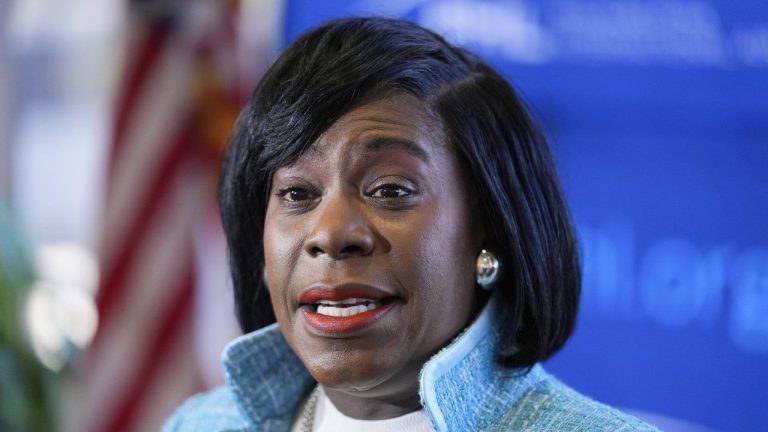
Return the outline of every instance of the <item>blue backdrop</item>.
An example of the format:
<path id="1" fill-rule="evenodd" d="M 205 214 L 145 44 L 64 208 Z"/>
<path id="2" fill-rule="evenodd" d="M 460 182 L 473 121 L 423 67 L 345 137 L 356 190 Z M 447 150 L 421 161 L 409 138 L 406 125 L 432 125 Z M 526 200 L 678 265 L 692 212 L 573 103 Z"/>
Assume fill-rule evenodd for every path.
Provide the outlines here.
<path id="1" fill-rule="evenodd" d="M 768 4 L 763 0 L 741 1 L 449 1 L 389 0 L 329 1 L 291 0 L 285 10 L 285 44 L 316 24 L 338 16 L 379 14 L 407 18 L 438 31 L 486 58 L 507 76 L 533 108 L 551 142 L 578 229 L 584 258 L 584 289 L 579 327 L 567 346 L 547 367 L 570 385 L 595 398 L 671 426 L 659 415 L 722 431 L 752 431 L 768 429 L 768 229 L 768 20 Z"/>

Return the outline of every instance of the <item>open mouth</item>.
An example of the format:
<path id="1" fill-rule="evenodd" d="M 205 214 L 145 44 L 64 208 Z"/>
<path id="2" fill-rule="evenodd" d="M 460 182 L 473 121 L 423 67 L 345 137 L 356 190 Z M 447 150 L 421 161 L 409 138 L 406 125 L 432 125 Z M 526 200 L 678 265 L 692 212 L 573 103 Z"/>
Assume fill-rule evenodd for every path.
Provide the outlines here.
<path id="1" fill-rule="evenodd" d="M 332 317 L 349 317 L 361 314 L 369 311 L 373 311 L 393 301 L 394 297 L 377 300 L 361 298 L 350 298 L 336 301 L 323 299 L 307 305 L 312 311 L 320 315 Z"/>
<path id="2" fill-rule="evenodd" d="M 402 303 L 401 298 L 374 287 L 358 284 L 348 284 L 335 287 L 323 285 L 312 288 L 303 293 L 300 299 L 300 310 L 306 323 L 311 328 L 323 335 L 341 336 L 352 335 L 366 328 L 374 326 L 393 311 L 398 304 Z"/>

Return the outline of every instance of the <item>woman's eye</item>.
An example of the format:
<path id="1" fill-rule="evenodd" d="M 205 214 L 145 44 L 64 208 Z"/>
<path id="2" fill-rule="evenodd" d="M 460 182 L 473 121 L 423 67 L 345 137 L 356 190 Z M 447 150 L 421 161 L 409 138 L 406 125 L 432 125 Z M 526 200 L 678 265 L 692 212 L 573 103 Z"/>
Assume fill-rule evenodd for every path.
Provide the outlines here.
<path id="1" fill-rule="evenodd" d="M 377 198 L 401 198 L 409 196 L 413 194 L 413 191 L 407 188 L 398 185 L 392 184 L 387 184 L 378 187 L 374 189 L 370 196 Z"/>
<path id="2" fill-rule="evenodd" d="M 294 203 L 303 201 L 308 200 L 313 198 L 311 192 L 306 189 L 298 187 L 289 187 L 291 188 L 280 189 L 276 195 L 283 200 L 287 202 L 292 202 Z"/>

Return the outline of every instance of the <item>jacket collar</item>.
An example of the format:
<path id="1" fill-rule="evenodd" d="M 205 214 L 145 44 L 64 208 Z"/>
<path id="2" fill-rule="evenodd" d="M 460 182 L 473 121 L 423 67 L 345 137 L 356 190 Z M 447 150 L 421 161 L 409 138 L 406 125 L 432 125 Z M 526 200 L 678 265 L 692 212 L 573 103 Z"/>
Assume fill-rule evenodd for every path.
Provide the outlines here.
<path id="1" fill-rule="evenodd" d="M 498 355 L 513 355 L 517 350 L 516 346 L 504 347 L 503 343 L 507 338 L 506 333 L 510 328 L 506 305 L 498 291 L 493 295 L 475 321 L 449 345 L 434 356 L 426 363 L 420 374 L 420 394 L 422 403 L 437 431 L 456 430 L 483 430 L 499 421 L 506 411 L 533 386 L 545 378 L 545 373 L 539 365 L 529 368 L 504 368 L 498 364 Z"/>
<path id="2" fill-rule="evenodd" d="M 251 425 L 259 425 L 267 429 L 273 429 L 265 426 L 270 423 L 285 423 L 286 427 L 281 429 L 288 430 L 291 421 L 301 401 L 314 385 L 314 380 L 286 343 L 276 323 L 237 338 L 226 347 L 222 355 L 222 364 L 227 385 L 233 393 L 235 402 L 240 413 Z"/>
<path id="3" fill-rule="evenodd" d="M 509 407 L 537 382 L 543 379 L 544 372 L 538 367 L 519 369 L 506 369 L 497 365 L 496 359 L 506 325 L 504 304 L 497 292 L 492 296 L 474 322 L 446 347 L 431 358 L 422 369 L 419 380 L 421 401 L 436 430 L 478 430 L 498 420 Z M 276 323 L 235 339 L 225 349 L 221 359 L 227 383 L 231 390 L 241 415 L 252 425 L 259 425 L 268 429 L 289 429 L 293 418 L 300 404 L 316 383 L 284 340 Z M 504 354 L 514 353 L 513 349 Z"/>

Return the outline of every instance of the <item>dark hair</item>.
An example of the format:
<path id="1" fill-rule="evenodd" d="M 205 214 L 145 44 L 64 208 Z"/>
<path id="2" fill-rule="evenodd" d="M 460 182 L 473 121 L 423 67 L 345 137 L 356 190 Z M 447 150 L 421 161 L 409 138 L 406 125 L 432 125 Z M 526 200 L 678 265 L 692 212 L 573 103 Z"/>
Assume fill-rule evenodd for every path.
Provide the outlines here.
<path id="1" fill-rule="evenodd" d="M 563 346 L 574 328 L 580 289 L 580 269 L 575 236 L 546 141 L 511 86 L 487 64 L 465 50 L 450 45 L 441 36 L 407 21 L 378 18 L 352 18 L 332 21 L 307 33 L 294 42 L 266 73 L 236 123 L 223 168 L 219 193 L 221 215 L 228 242 L 238 321 L 246 333 L 276 321 L 263 280 L 263 229 L 272 175 L 279 168 L 297 159 L 315 140 L 341 116 L 360 104 L 393 92 L 407 92 L 424 102 L 441 121 L 450 144 L 454 146 L 479 196 L 489 246 L 503 262 L 504 270 L 495 288 L 501 291 L 509 309 L 511 341 L 521 349 L 503 361 L 506 366 L 527 366 L 550 356 Z"/>

